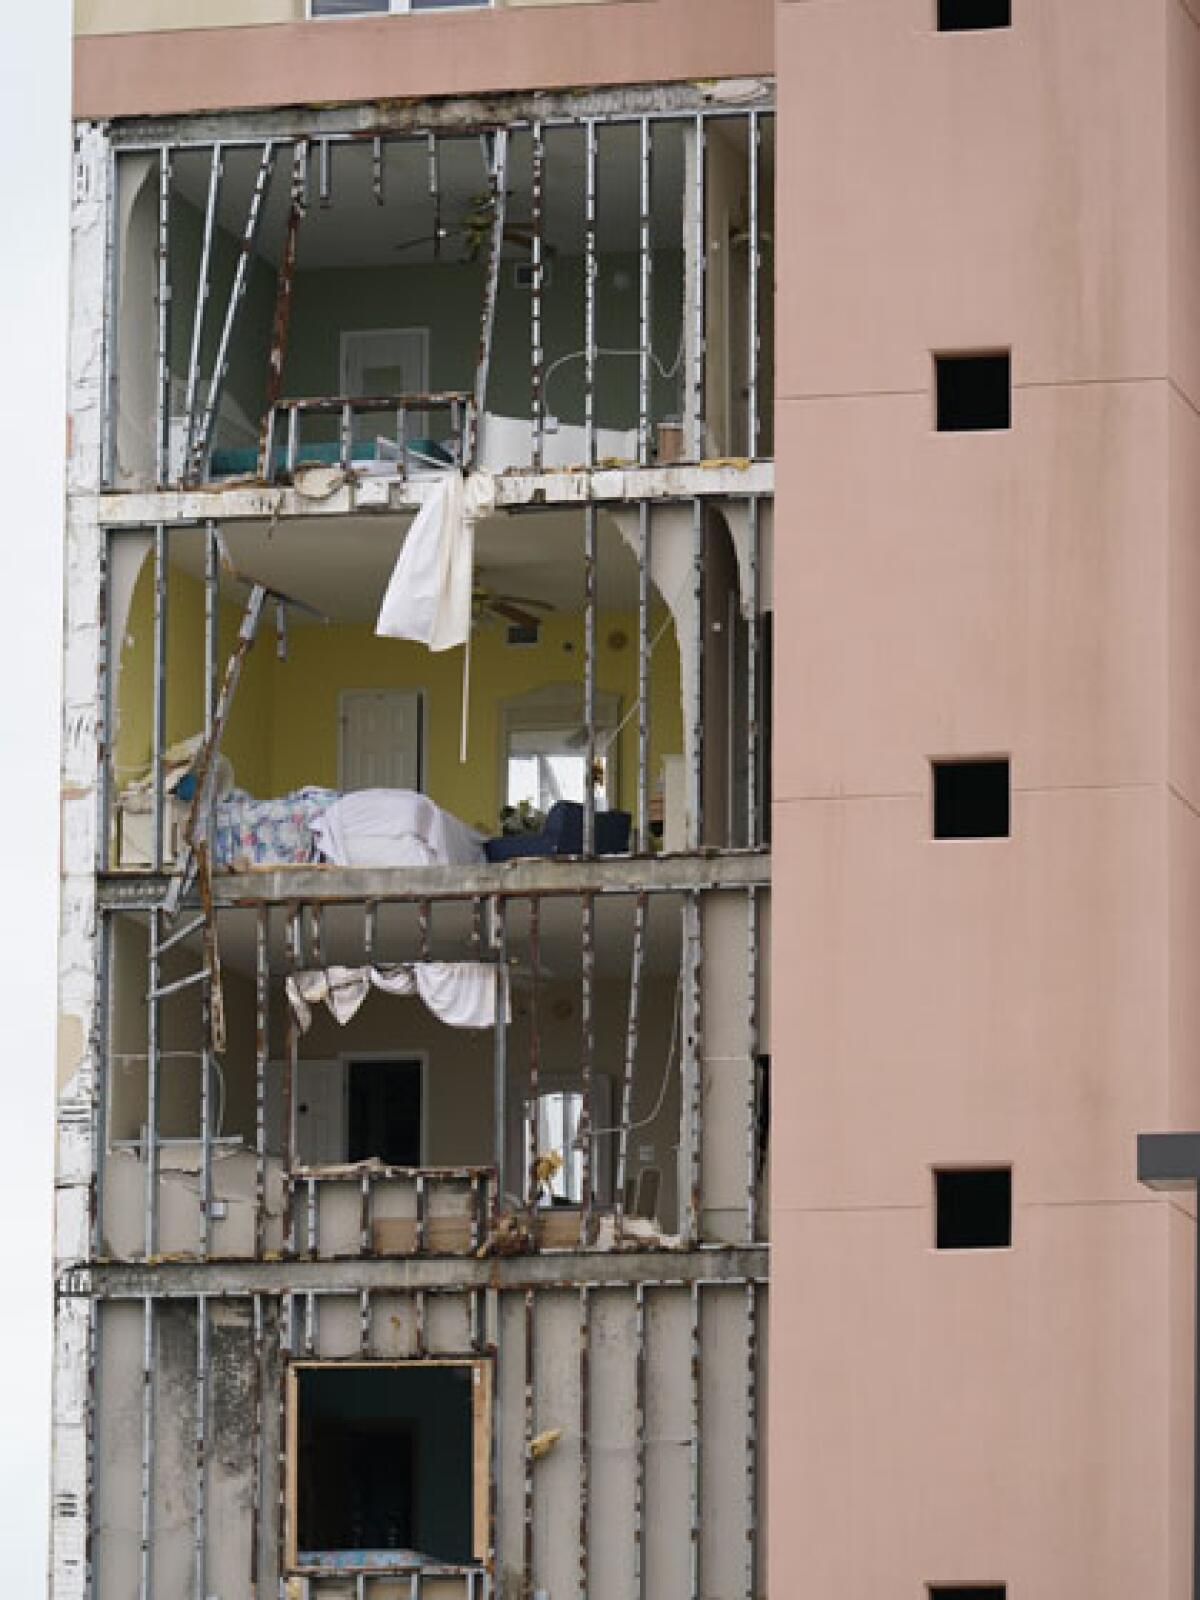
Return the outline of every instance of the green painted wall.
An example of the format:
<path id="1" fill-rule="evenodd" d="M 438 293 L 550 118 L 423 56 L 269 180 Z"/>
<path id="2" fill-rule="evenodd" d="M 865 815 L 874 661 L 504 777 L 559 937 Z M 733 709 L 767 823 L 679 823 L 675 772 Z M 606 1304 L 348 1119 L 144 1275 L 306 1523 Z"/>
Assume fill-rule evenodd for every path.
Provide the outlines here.
<path id="1" fill-rule="evenodd" d="M 430 389 L 472 389 L 479 342 L 483 271 L 479 264 L 442 263 L 404 267 L 334 269 L 297 273 L 292 328 L 284 376 L 284 394 L 296 397 L 338 393 L 340 333 L 363 328 L 422 327 L 430 328 Z M 530 293 L 513 285 L 512 262 L 503 262 L 488 397 L 489 410 L 522 418 L 530 414 Z M 637 350 L 639 335 L 638 259 L 634 254 L 601 257 L 597 298 L 597 342 L 601 347 Z M 583 263 L 580 258 L 556 257 L 543 299 L 543 339 L 546 367 L 584 345 Z M 683 290 L 681 252 L 662 252 L 655 257 L 654 288 L 655 354 L 669 371 L 679 351 Z M 628 429 L 637 424 L 639 363 L 635 357 L 601 357 L 597 373 L 597 424 Z M 575 360 L 560 368 L 550 380 L 548 407 L 565 422 L 583 422 L 583 362 Z M 681 411 L 680 385 L 656 375 L 652 396 L 654 415 L 663 416 Z"/>

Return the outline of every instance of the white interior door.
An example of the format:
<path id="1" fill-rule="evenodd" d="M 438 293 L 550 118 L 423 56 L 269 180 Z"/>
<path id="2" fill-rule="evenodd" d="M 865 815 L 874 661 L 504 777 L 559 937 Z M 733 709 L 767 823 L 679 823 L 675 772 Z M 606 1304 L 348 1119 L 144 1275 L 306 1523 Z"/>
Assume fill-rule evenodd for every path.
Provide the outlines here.
<path id="1" fill-rule="evenodd" d="M 371 788 L 396 788 L 420 791 L 422 787 L 422 697 L 419 690 L 390 690 L 386 691 L 348 691 L 341 696 L 339 784 L 343 791 Z"/>
<path id="2" fill-rule="evenodd" d="M 426 328 L 403 328 L 399 329 L 362 329 L 343 332 L 340 339 L 340 356 L 342 393 L 348 397 L 381 398 L 404 394 L 426 394 L 429 388 L 429 334 Z"/>
<path id="3" fill-rule="evenodd" d="M 297 1062 L 294 1095 L 297 1158 L 303 1166 L 334 1165 L 345 1161 L 347 1146 L 346 1113 L 346 1071 L 344 1063 L 301 1060 Z"/>

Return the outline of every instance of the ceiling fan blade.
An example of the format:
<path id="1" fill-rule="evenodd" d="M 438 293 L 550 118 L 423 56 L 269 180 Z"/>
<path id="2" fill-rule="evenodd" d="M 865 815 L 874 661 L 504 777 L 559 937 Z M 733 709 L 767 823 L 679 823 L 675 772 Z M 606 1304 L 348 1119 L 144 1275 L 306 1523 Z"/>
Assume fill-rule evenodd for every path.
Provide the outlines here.
<path id="1" fill-rule="evenodd" d="M 525 610 L 505 597 L 496 597 L 486 602 L 486 607 L 495 614 L 525 628 L 538 628 L 541 619 L 532 612 Z"/>

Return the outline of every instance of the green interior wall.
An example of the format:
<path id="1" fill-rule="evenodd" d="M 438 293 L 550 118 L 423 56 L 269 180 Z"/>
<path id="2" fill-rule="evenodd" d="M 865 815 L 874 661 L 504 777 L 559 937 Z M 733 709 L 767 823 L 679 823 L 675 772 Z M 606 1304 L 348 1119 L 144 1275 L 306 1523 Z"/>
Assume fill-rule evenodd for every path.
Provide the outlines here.
<path id="1" fill-rule="evenodd" d="M 283 393 L 295 397 L 338 393 L 341 332 L 372 328 L 427 327 L 430 331 L 430 389 L 472 389 L 478 352 L 483 271 L 479 264 L 445 262 L 403 267 L 330 269 L 297 273 Z M 530 411 L 530 291 L 513 283 L 513 260 L 502 264 L 488 393 L 488 409 L 509 416 L 527 416 Z M 554 257 L 541 309 L 545 368 L 584 345 L 584 265 L 579 257 Z M 601 256 L 597 292 L 597 344 L 607 349 L 637 350 L 639 338 L 638 256 L 622 254 Z M 654 353 L 669 371 L 677 355 L 681 333 L 683 282 L 682 253 L 664 251 L 654 255 Z M 596 403 L 598 425 L 632 429 L 638 418 L 638 359 L 628 356 L 600 357 L 597 366 Z M 564 422 L 583 422 L 584 362 L 572 361 L 552 375 L 548 398 L 549 410 Z M 681 407 L 679 379 L 665 380 L 656 372 L 652 394 L 653 415 L 677 414 Z"/>

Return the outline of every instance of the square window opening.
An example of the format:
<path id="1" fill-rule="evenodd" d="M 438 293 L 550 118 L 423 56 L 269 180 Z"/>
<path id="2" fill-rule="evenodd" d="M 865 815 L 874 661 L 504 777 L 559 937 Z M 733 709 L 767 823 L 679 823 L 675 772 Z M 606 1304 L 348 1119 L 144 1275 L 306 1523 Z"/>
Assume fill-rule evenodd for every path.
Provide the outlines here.
<path id="1" fill-rule="evenodd" d="M 933 830 L 935 839 L 970 839 L 1011 837 L 1011 783 L 1010 762 L 1006 757 L 974 760 L 933 761 Z"/>
<path id="2" fill-rule="evenodd" d="M 486 1548 L 487 1484 L 479 1479 L 487 1458 L 487 1370 L 481 1362 L 298 1364 L 291 1370 L 295 1452 L 290 1465 L 290 1563 L 303 1570 L 374 1568 L 418 1569 L 430 1563 L 468 1565 L 483 1558 Z"/>
<path id="3" fill-rule="evenodd" d="M 1005 1584 L 986 1583 L 988 1584 L 931 1584 L 927 1590 L 931 1600 L 1006 1600 L 1007 1588 Z"/>
<path id="4" fill-rule="evenodd" d="M 1010 1248 L 1012 1232 L 1012 1168 L 986 1168 L 982 1169 L 942 1169 L 935 1171 L 936 1247 L 940 1250 L 988 1249 Z M 950 1589 L 943 1592 L 951 1594 L 957 1591 Z"/>
<path id="5" fill-rule="evenodd" d="M 1003 430 L 1011 428 L 1011 356 L 1009 353 L 935 354 L 936 418 L 937 430 L 946 432 Z"/>
<path id="6" fill-rule="evenodd" d="M 1012 27 L 1011 0 L 937 0 L 937 30 L 943 32 L 988 30 Z M 956 1594 L 956 1590 L 938 1590 L 937 1593 Z M 964 1591 L 972 1593 L 987 1594 L 986 1590 Z"/>

